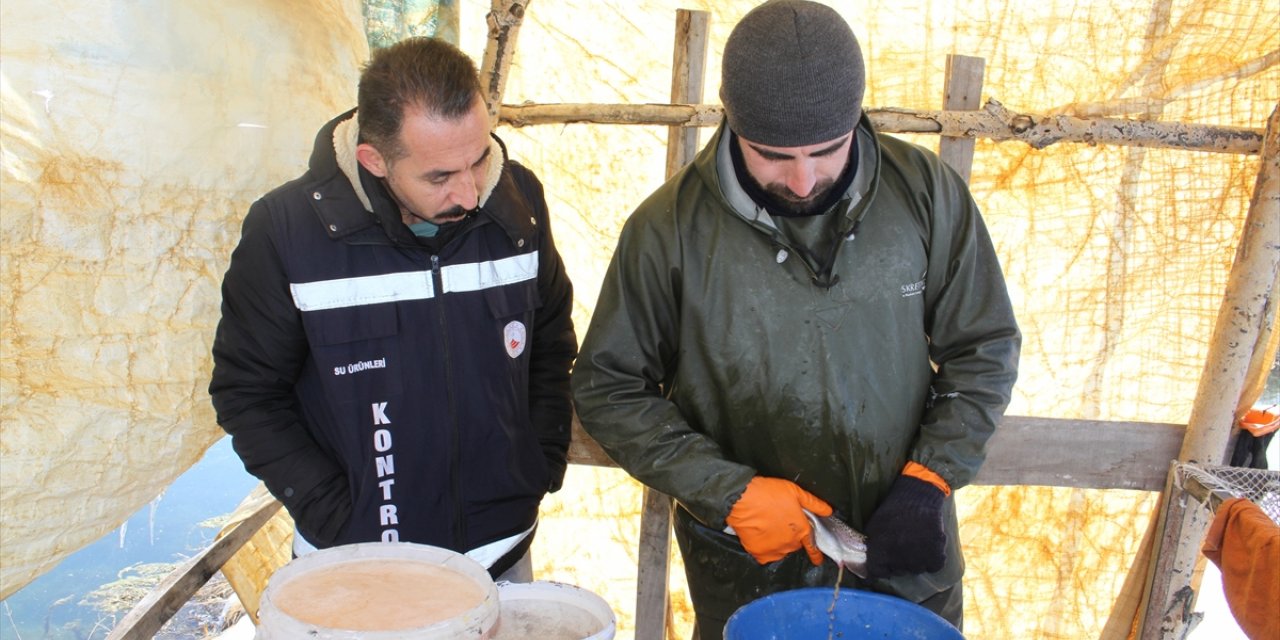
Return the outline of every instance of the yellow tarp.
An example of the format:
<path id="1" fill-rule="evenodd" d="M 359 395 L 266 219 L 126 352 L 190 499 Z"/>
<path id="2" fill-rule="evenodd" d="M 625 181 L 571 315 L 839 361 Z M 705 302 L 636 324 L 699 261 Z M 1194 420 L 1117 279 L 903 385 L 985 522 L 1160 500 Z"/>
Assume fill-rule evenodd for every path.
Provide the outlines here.
<path id="1" fill-rule="evenodd" d="M 5 594 L 112 527 L 155 495 L 217 436 L 205 389 L 222 272 L 250 200 L 302 169 L 316 128 L 352 103 L 358 64 L 365 56 L 357 2 L 244 1 L 131 10 L 118 3 L 6 0 L 1 6 L 3 191 L 0 316 L 0 592 Z M 971 186 L 994 237 L 1026 339 L 1011 415 L 1186 423 L 1258 166 L 1258 157 L 1061 143 L 1039 151 L 1019 143 L 978 142 Z M 940 109 L 946 54 L 980 56 L 987 62 L 983 95 L 1027 113 L 1065 113 L 1260 128 L 1280 97 L 1280 0 L 1157 1 L 1147 4 L 1083 0 L 884 1 L 830 2 L 849 18 L 869 63 L 866 106 Z M 1100 633 L 1155 505 L 1154 493 L 970 486 L 959 493 L 967 553 L 966 634 L 974 638 L 1094 638 Z M 667 103 L 676 8 L 703 9 L 712 13 L 705 103 L 717 103 L 719 52 L 732 25 L 754 2 L 619 0 L 532 0 L 520 31 L 505 102 Z M 545 182 L 558 241 L 577 289 L 576 322 L 584 329 L 624 216 L 663 179 L 666 127 L 573 125 L 499 130 L 514 156 L 535 170 Z M 563 491 L 547 501 L 534 558 L 540 577 L 576 583 L 604 595 L 619 614 L 620 637 L 634 629 L 634 566 L 639 490 L 619 471 L 574 467 Z M 460 1 L 462 46 L 479 62 L 485 45 L 487 1 Z M 680 566 L 673 564 L 678 631 L 689 629 Z M 912 138 L 936 149 L 936 137 Z"/>
<path id="2" fill-rule="evenodd" d="M 0 442 L 0 598 L 7 596 L 66 556 L 110 531 L 156 496 L 221 436 L 207 393 L 213 330 L 219 316 L 219 283 L 249 201 L 304 168 L 318 124 L 352 104 L 357 67 L 367 55 L 358 4 L 333 0 L 310 2 L 121 3 L 62 0 L 4 0 L 0 10 Z"/>

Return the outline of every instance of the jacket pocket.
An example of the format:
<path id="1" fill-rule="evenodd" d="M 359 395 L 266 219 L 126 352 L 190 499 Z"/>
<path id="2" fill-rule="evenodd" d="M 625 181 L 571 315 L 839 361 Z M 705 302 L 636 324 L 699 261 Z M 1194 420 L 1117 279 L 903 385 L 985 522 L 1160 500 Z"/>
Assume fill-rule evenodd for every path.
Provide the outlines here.
<path id="1" fill-rule="evenodd" d="M 485 347 L 473 354 L 485 380 L 472 383 L 482 390 L 469 409 L 484 417 L 487 428 L 468 435 L 478 438 L 472 443 L 472 451 L 483 452 L 483 466 L 503 469 L 505 473 L 488 475 L 469 490 L 478 502 L 497 505 L 513 499 L 540 499 L 549 484 L 549 470 L 530 415 L 530 366 L 534 335 L 535 314 L 540 302 L 535 281 L 529 281 L 486 290 L 485 297 L 493 328 L 487 330 L 497 333 L 484 341 L 495 346 L 500 338 L 502 348 Z"/>
<path id="2" fill-rule="evenodd" d="M 528 347 L 533 338 L 533 325 L 536 309 L 542 304 L 534 280 L 521 283 L 490 289 L 485 292 L 485 298 L 495 324 L 502 333 L 501 337 L 507 358 L 511 362 L 520 361 L 520 366 L 526 366 Z"/>
<path id="3" fill-rule="evenodd" d="M 523 316 L 541 306 L 541 301 L 537 290 L 536 281 L 531 280 L 486 290 L 486 298 L 491 312 L 495 319 Z"/>
<path id="4" fill-rule="evenodd" d="M 398 395 L 401 390 L 401 357 L 398 316 L 395 304 L 379 304 L 366 306 L 312 311 L 303 314 L 303 323 L 310 345 L 315 368 L 331 401 L 344 402 L 377 396 Z"/>

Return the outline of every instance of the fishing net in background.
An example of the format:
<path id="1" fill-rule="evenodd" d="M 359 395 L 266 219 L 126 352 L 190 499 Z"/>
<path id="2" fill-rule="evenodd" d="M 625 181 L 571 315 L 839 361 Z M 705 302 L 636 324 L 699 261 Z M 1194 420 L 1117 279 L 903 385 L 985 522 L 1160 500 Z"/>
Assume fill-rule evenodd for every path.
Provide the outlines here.
<path id="1" fill-rule="evenodd" d="M 1212 512 L 1228 498 L 1242 498 L 1254 502 L 1275 524 L 1280 525 L 1280 470 L 1255 469 L 1225 466 L 1194 464 L 1176 464 L 1174 474 L 1174 488 L 1183 496 L 1191 497 L 1194 503 L 1207 511 Z"/>
<path id="2" fill-rule="evenodd" d="M 1217 588 L 1213 583 L 1221 580 L 1221 590 L 1232 616 L 1248 637 L 1272 637 L 1280 628 L 1274 618 L 1274 598 L 1280 591 L 1280 559 L 1273 553 L 1280 544 L 1280 471 L 1233 466 L 1174 462 L 1169 472 L 1164 514 L 1158 528 L 1163 545 L 1152 563 L 1154 574 L 1150 597 L 1152 603 L 1166 603 L 1146 609 L 1147 620 L 1165 638 L 1184 638 L 1206 621 L 1206 614 L 1198 610 L 1197 597 Z M 1215 578 L 1204 580 L 1209 562 L 1220 570 Z"/>

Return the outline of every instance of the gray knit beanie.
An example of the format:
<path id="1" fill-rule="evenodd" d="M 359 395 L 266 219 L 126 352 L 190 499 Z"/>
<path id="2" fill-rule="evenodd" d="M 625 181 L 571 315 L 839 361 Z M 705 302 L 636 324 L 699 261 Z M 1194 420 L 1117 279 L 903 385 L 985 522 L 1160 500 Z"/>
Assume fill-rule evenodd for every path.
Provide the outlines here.
<path id="1" fill-rule="evenodd" d="M 731 32 L 724 49 L 720 95 L 731 130 L 747 140 L 775 147 L 808 146 L 837 138 L 853 130 L 860 116 L 865 84 L 864 63 L 858 42 L 845 20 L 833 8 L 806 0 L 770 0 L 749 11 Z"/>

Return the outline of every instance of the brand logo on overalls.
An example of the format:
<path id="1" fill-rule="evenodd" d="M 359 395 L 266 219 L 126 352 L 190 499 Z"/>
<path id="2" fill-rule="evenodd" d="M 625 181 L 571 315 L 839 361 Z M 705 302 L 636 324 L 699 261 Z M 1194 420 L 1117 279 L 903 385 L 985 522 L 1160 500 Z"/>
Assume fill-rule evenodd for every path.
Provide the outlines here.
<path id="1" fill-rule="evenodd" d="M 524 324 L 518 321 L 513 321 L 504 326 L 504 346 L 509 356 L 514 359 L 520 356 L 524 351 L 526 344 L 526 329 Z"/>

